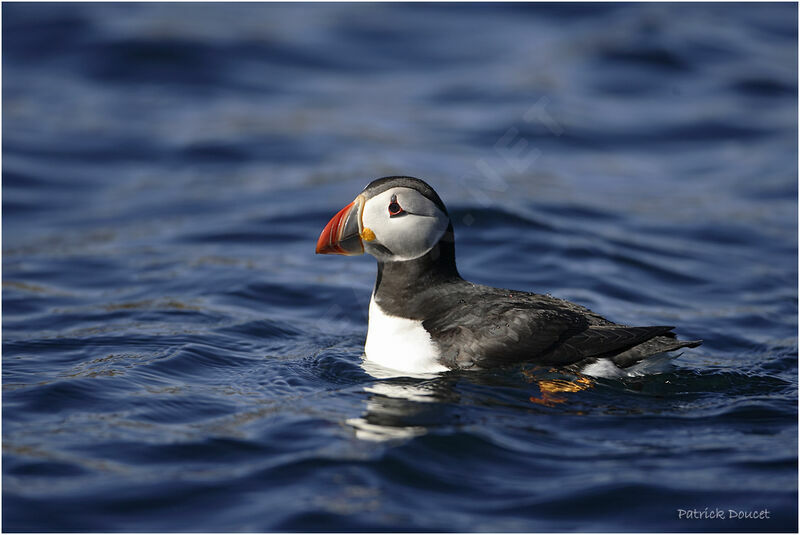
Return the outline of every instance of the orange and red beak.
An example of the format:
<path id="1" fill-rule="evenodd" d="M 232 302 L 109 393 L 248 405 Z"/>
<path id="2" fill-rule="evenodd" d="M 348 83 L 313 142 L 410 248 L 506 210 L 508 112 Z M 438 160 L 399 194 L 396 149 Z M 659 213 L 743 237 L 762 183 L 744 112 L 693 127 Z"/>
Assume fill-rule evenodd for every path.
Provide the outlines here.
<path id="1" fill-rule="evenodd" d="M 364 199 L 360 196 L 339 211 L 328 223 L 323 230 L 316 245 L 316 254 L 322 254 L 359 255 L 364 253 L 364 249 L 360 234 L 360 222 Z"/>

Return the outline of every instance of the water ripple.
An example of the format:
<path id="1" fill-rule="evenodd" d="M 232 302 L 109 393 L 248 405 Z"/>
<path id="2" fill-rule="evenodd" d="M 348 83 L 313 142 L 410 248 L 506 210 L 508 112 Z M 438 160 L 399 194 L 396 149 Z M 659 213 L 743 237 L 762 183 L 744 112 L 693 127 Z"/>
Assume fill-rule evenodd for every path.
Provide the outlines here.
<path id="1" fill-rule="evenodd" d="M 792 4 L 362 4 L 10 4 L 3 4 L 3 528 L 8 531 L 510 531 L 797 531 L 797 6 Z M 314 243 L 326 221 L 375 176 L 410 173 L 428 179 L 449 205 L 461 274 L 476 282 L 570 298 L 620 323 L 676 325 L 681 338 L 706 340 L 657 374 L 599 380 L 531 364 L 482 372 L 404 378 L 361 362 L 375 265 L 371 258 L 314 257 Z M 769 509 L 770 520 L 680 520 L 678 508 Z"/>

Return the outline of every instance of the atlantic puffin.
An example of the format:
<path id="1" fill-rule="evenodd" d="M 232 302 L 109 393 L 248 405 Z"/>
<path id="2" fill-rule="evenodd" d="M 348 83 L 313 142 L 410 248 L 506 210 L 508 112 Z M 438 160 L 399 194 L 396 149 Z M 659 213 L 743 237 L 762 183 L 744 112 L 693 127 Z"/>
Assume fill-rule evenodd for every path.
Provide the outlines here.
<path id="1" fill-rule="evenodd" d="M 369 307 L 368 331 L 365 346 L 365 359 L 386 368 L 410 374 L 438 373 L 453 370 L 479 370 L 526 363 L 591 372 L 592 367 L 626 369 L 650 357 L 700 345 L 702 340 L 684 341 L 677 340 L 672 326 L 629 326 L 614 323 L 580 305 L 547 295 L 490 287 L 469 282 L 461 277 L 456 266 L 453 226 L 445 206 L 437 193 L 423 180 L 406 176 L 389 176 L 372 181 L 355 199 L 336 214 L 324 228 L 316 245 L 316 254 L 360 255 L 366 252 L 377 259 L 377 276 Z"/>

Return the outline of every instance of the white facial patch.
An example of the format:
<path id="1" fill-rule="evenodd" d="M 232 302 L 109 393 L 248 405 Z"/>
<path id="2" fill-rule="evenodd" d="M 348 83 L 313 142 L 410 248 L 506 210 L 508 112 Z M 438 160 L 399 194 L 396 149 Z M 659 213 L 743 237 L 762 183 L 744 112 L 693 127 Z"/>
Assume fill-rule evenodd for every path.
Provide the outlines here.
<path id="1" fill-rule="evenodd" d="M 396 187 L 388 190 L 366 201 L 362 215 L 362 227 L 371 229 L 375 236 L 375 241 L 364 241 L 365 252 L 383 260 L 403 261 L 420 257 L 430 251 L 442 237 L 449 223 L 448 217 L 430 200 L 414 189 L 402 187 Z M 394 210 L 399 206 L 403 211 L 396 215 L 390 214 L 390 204 Z M 380 245 L 389 250 L 390 254 L 375 245 Z"/>

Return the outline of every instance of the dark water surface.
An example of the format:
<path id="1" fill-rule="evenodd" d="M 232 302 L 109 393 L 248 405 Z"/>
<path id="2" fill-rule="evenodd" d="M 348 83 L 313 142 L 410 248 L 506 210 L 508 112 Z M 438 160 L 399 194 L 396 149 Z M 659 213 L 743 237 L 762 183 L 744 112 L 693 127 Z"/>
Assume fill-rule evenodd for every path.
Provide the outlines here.
<path id="1" fill-rule="evenodd" d="M 503 5 L 4 4 L 3 15 L 2 221 L 3 225 L 3 530 L 10 531 L 539 531 L 543 530 L 796 531 L 797 522 L 797 6 L 792 4 Z M 461 273 L 473 281 L 573 299 L 620 323 L 677 325 L 681 337 L 705 339 L 703 347 L 682 354 L 673 372 L 622 379 L 590 379 L 525 368 L 427 378 L 376 379 L 360 366 L 368 301 L 376 270 L 372 258 L 315 257 L 314 244 L 324 224 L 373 177 L 404 173 L 429 179 L 451 209 Z M 762 519 L 680 519 L 678 509 L 768 511 Z"/>

